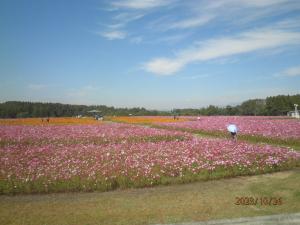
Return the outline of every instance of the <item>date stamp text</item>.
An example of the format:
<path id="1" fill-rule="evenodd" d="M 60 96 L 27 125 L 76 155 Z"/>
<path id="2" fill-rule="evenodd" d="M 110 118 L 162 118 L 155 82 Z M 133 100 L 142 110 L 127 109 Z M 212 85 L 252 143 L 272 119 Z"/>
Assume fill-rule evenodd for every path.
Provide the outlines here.
<path id="1" fill-rule="evenodd" d="M 282 198 L 280 197 L 248 197 L 242 196 L 244 197 L 237 197 L 236 196 L 234 205 L 251 205 L 270 206 L 275 205 L 273 206 L 278 206 L 283 204 Z"/>

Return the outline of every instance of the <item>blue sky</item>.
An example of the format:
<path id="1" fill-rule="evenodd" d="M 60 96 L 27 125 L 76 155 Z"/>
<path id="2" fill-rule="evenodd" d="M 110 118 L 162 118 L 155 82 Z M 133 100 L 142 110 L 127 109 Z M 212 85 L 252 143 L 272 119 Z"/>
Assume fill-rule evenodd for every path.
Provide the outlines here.
<path id="1" fill-rule="evenodd" d="M 149 109 L 196 108 L 213 104 L 223 106 L 230 104 L 238 104 L 244 100 L 282 94 L 300 94 L 300 1 L 296 0 L 178 0 L 88 0 L 84 1 L 78 0 L 0 0 L 0 102 L 15 100 L 69 103 L 76 104 L 101 104 L 120 107 L 145 107 Z"/>

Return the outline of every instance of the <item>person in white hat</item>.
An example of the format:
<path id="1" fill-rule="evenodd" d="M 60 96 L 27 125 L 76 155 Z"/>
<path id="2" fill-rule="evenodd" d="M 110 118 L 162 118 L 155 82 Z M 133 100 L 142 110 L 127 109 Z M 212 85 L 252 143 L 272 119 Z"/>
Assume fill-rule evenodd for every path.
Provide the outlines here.
<path id="1" fill-rule="evenodd" d="M 235 124 L 231 124 L 227 126 L 227 130 L 231 133 L 231 136 L 234 141 L 237 141 L 237 135 L 238 129 L 236 125 Z"/>

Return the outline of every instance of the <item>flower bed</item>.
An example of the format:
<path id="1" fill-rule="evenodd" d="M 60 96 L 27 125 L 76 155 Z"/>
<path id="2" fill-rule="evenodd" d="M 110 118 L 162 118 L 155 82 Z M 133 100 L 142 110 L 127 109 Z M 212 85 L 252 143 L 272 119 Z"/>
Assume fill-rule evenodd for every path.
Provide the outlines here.
<path id="1" fill-rule="evenodd" d="M 272 117 L 257 117 L 235 116 L 202 116 L 198 119 L 194 118 L 194 121 L 187 121 L 179 123 L 156 123 L 163 126 L 168 126 L 178 128 L 184 128 L 196 130 L 214 131 L 223 132 L 227 132 L 226 126 L 232 123 L 237 125 L 239 129 L 239 133 L 247 135 L 280 138 L 285 139 L 289 138 L 300 139 L 300 120 L 292 119 L 288 119 Z"/>
<path id="2" fill-rule="evenodd" d="M 3 144 L 0 148 L 0 193 L 24 193 L 74 191 L 111 190 L 116 188 L 143 187 L 159 184 L 178 183 L 249 174 L 256 174 L 290 168 L 299 165 L 300 153 L 289 149 L 265 145 L 255 145 L 242 142 L 235 143 L 224 139 L 206 139 L 194 138 L 187 134 L 180 132 L 161 130 L 151 128 L 119 124 L 109 124 L 98 126 L 59 126 L 23 128 L 13 126 L 12 130 L 1 127 L 1 138 L 5 140 L 15 138 L 15 142 Z M 68 145 L 63 142 L 83 136 L 88 139 L 92 137 L 103 137 L 109 137 L 109 142 L 78 142 Z M 130 139 L 140 135 L 149 139 Z M 35 141 L 29 145 L 23 141 L 29 139 Z M 121 142 L 111 141 L 119 137 L 123 138 Z M 164 138 L 156 139 L 159 135 Z M 185 138 L 180 140 L 179 135 Z M 44 139 L 50 140 L 43 143 Z"/>

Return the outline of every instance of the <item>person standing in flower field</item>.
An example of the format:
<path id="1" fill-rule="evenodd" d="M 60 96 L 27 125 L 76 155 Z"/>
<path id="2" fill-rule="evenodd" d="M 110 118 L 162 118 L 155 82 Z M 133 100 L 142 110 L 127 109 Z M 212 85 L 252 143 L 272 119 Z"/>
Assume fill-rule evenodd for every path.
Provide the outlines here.
<path id="1" fill-rule="evenodd" d="M 238 129 L 236 125 L 235 124 L 231 124 L 227 126 L 227 129 L 231 134 L 232 139 L 236 142 L 237 140 L 237 135 Z"/>

